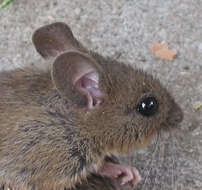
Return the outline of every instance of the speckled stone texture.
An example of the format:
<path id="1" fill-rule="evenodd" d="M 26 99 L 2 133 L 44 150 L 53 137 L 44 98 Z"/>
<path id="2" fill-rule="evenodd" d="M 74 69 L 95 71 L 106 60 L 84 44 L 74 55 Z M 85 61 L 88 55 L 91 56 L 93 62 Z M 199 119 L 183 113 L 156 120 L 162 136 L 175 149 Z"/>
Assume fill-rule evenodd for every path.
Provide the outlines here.
<path id="1" fill-rule="evenodd" d="M 0 9 L 0 69 L 8 69 L 25 64 L 39 64 L 44 62 L 34 49 L 31 40 L 32 35 L 34 30 L 43 25 L 57 21 L 62 21 L 68 23 L 71 27 L 76 37 L 87 46 L 91 49 L 107 56 L 111 56 L 119 60 L 133 64 L 151 73 L 159 78 L 165 86 L 170 89 L 175 98 L 184 110 L 184 121 L 179 129 L 170 134 L 163 134 L 158 138 L 154 139 L 153 144 L 143 150 L 138 151 L 125 159 L 128 163 L 132 164 L 138 168 L 143 178 L 142 182 L 137 189 L 152 190 L 202 190 L 202 108 L 195 112 L 193 106 L 197 103 L 202 101 L 202 1 L 200 0 L 92 0 L 15 0 L 4 9 Z M 169 43 L 169 47 L 178 51 L 178 55 L 173 62 L 160 60 L 154 57 L 150 52 L 148 47 L 151 42 L 158 42 L 165 41 Z"/>

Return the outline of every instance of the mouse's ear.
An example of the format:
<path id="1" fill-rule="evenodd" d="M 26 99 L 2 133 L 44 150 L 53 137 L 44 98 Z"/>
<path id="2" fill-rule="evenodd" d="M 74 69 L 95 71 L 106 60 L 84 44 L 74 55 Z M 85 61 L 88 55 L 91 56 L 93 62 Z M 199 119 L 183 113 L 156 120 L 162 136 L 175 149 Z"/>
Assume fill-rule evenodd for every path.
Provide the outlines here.
<path id="1" fill-rule="evenodd" d="M 34 44 L 37 51 L 42 57 L 46 59 L 50 57 L 55 57 L 61 53 L 65 51 L 70 51 L 79 49 L 78 48 L 78 43 L 76 39 L 74 37 L 71 30 L 66 24 L 61 22 L 57 22 L 49 25 L 44 26 L 35 31 L 32 38 L 33 44 Z"/>
<path id="2" fill-rule="evenodd" d="M 104 97 L 104 93 L 100 86 L 101 73 L 101 68 L 96 62 L 96 61 L 87 55 L 79 52 L 75 52 L 71 51 L 73 52 L 68 52 L 64 53 L 57 57 L 53 65 L 52 74 L 52 78 L 55 85 L 60 94 L 70 100 L 74 103 L 81 105 L 86 104 L 88 109 L 96 108 L 94 107 L 98 106 L 102 102 Z"/>

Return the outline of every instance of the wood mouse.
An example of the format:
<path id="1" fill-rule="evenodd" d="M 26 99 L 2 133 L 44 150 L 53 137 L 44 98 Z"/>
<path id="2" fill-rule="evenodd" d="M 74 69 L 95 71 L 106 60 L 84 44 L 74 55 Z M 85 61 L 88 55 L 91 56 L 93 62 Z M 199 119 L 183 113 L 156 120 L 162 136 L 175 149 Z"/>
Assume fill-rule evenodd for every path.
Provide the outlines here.
<path id="1" fill-rule="evenodd" d="M 75 187 L 75 185 L 84 180 L 92 173 L 110 178 L 120 177 L 121 184 L 131 183 L 134 187 L 140 182 L 140 175 L 135 168 L 111 162 L 110 157 L 125 154 L 145 145 L 161 130 L 168 130 L 175 129 L 182 120 L 184 114 L 171 96 L 158 80 L 145 72 L 137 69 L 128 64 L 118 62 L 110 58 L 106 58 L 85 48 L 82 44 L 75 39 L 70 28 L 64 23 L 57 22 L 40 28 L 33 34 L 33 43 L 38 53 L 51 63 L 50 68 L 46 71 L 27 66 L 23 68 L 7 71 L 1 71 L 0 77 L 0 185 L 6 184 L 15 189 L 26 190 L 66 189 Z"/>

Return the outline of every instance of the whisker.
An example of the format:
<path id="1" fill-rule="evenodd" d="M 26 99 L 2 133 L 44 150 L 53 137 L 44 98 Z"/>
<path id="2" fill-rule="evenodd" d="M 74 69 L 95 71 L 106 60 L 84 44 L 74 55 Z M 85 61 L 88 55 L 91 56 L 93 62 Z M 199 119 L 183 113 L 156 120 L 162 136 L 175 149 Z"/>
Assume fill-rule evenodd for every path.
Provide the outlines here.
<path id="1" fill-rule="evenodd" d="M 21 105 L 26 103 L 20 102 L 0 102 L 0 104 L 20 104 Z"/>
<path id="2" fill-rule="evenodd" d="M 172 185 L 173 183 L 172 189 L 177 189 L 176 184 L 177 179 L 175 178 L 177 178 L 177 174 L 176 174 L 178 167 L 178 162 L 176 162 L 175 155 L 177 155 L 177 151 L 175 150 L 177 150 L 179 146 L 178 142 L 177 144 L 175 140 L 174 142 L 174 136 L 171 131 L 170 133 L 169 131 L 169 136 L 171 140 L 172 145 L 171 143 L 172 151 L 171 149 L 172 163 L 172 167 L 173 165 L 172 170 Z"/>
<path id="3" fill-rule="evenodd" d="M 146 164 L 145 168 L 143 170 L 144 172 L 149 164 L 150 166 L 149 170 L 147 170 L 146 179 L 145 177 L 144 183 L 142 189 L 144 189 L 148 179 L 148 177 L 150 173 L 152 168 L 151 165 L 152 164 L 154 160 L 153 157 L 156 153 L 158 148 L 159 142 L 159 136 L 160 138 L 158 131 L 157 133 L 156 140 L 154 146 L 154 151 L 153 149 L 151 158 Z"/>
<path id="4" fill-rule="evenodd" d="M 165 171 L 167 175 L 163 176 L 161 176 L 159 177 L 163 179 L 159 180 L 163 183 L 160 184 L 164 187 L 161 187 L 161 189 L 166 189 L 167 185 L 171 186 L 170 187 L 170 189 L 174 190 L 177 189 L 176 184 L 177 178 L 176 180 L 177 175 L 176 173 L 177 167 L 177 163 L 175 157 L 176 154 L 177 156 L 176 149 L 177 143 L 175 143 L 173 134 L 169 130 L 168 136 L 169 134 L 167 141 L 169 142 L 162 144 L 165 146 L 161 146 L 161 151 L 160 149 L 161 154 L 159 157 L 161 161 L 162 162 L 157 162 L 160 164 L 159 166 L 163 172 Z M 170 181 L 169 184 L 167 184 L 169 183 L 165 181 Z M 168 180 L 165 179 L 167 178 Z"/>
<path id="5" fill-rule="evenodd" d="M 161 143 L 164 141 L 161 139 L 160 139 L 162 135 L 161 131 L 162 130 L 158 131 L 159 139 L 160 143 L 159 143 L 160 145 L 158 151 L 159 149 L 158 153 L 155 158 L 156 164 L 156 168 L 154 170 L 156 174 L 154 177 L 155 180 L 153 181 L 155 182 L 154 185 L 155 186 L 154 189 L 156 189 L 156 187 L 160 187 L 157 189 L 165 189 L 165 187 L 166 187 L 164 183 L 162 183 L 164 177 L 165 176 L 161 175 L 161 170 L 163 167 L 165 162 L 164 162 L 166 154 L 165 147 L 165 143 Z M 160 173 L 158 171 L 159 169 Z"/>
<path id="6" fill-rule="evenodd" d="M 175 163 L 174 160 L 174 156 L 172 152 L 171 154 L 172 163 L 171 174 L 171 185 L 173 190 L 175 189 L 174 184 L 174 167 Z M 169 132 L 169 136 L 171 137 L 171 143 L 172 151 L 174 151 L 174 148 L 173 137 L 172 133 Z"/>
<path id="7" fill-rule="evenodd" d="M 159 149 L 158 162 L 158 167 L 160 171 L 160 168 L 163 168 L 163 166 L 165 158 L 165 143 L 161 143 L 162 147 L 161 145 Z M 162 181 L 163 176 L 157 176 L 160 178 L 159 181 Z M 162 183 L 159 184 L 163 187 L 161 188 L 164 189 L 164 184 Z M 162 131 L 160 129 L 159 133 L 161 134 Z M 161 142 L 163 142 L 162 139 Z"/>

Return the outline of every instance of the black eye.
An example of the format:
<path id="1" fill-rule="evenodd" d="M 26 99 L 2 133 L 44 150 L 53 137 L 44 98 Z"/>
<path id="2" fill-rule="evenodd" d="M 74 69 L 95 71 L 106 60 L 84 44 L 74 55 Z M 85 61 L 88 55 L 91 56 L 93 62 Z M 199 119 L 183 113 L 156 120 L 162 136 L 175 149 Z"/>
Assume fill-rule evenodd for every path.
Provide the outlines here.
<path id="1" fill-rule="evenodd" d="M 136 108 L 137 111 L 144 116 L 148 117 L 152 116 L 157 112 L 158 108 L 158 103 L 156 99 L 157 98 L 151 97 L 145 97 L 147 98 L 143 98 L 138 104 Z"/>

